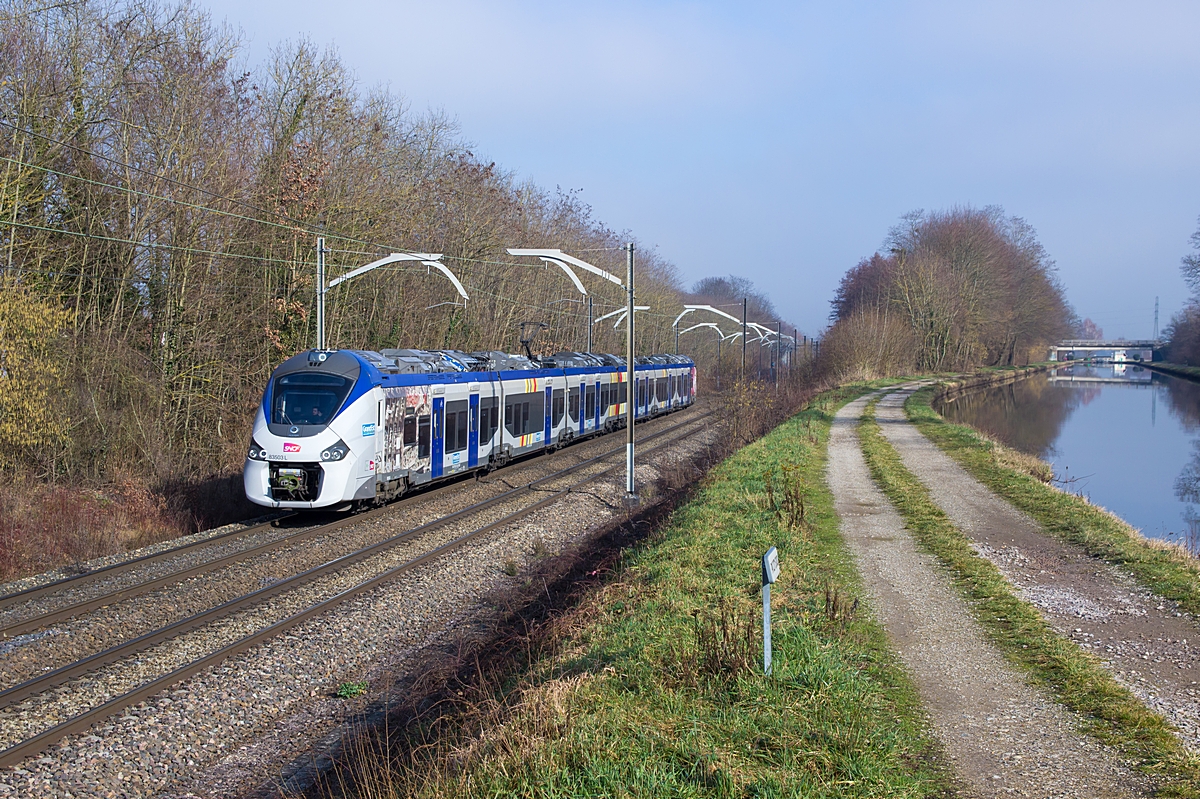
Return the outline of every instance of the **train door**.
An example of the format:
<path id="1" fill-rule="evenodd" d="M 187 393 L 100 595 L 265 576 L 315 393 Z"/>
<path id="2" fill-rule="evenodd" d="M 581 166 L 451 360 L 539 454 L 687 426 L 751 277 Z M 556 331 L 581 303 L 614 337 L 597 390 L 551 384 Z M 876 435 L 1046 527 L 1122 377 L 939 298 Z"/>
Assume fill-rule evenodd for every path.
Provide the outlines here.
<path id="1" fill-rule="evenodd" d="M 382 389 L 378 392 L 383 395 L 377 402 L 377 418 L 375 428 L 371 431 L 374 435 L 375 464 L 378 474 L 383 462 L 386 449 L 387 398 Z"/>
<path id="2" fill-rule="evenodd" d="M 443 463 L 444 453 L 444 416 L 445 400 L 444 396 L 434 397 L 432 404 L 432 430 L 431 475 L 434 479 L 442 476 L 444 469 Z"/>
<path id="3" fill-rule="evenodd" d="M 552 389 L 552 407 L 551 430 L 558 431 L 563 422 L 566 411 L 566 393 L 563 388 Z"/>
<path id="4" fill-rule="evenodd" d="M 602 412 L 600 408 L 600 401 L 601 397 L 600 392 L 600 378 L 596 378 L 596 386 L 595 390 L 596 394 L 595 408 L 595 425 L 594 429 L 600 429 L 600 417 Z"/>
<path id="5" fill-rule="evenodd" d="M 593 432 L 596 428 L 595 423 L 598 411 L 598 398 L 597 393 L 598 383 L 592 383 L 590 384 L 585 384 L 584 417 L 586 430 L 586 424 L 591 423 Z"/>
<path id="6" fill-rule="evenodd" d="M 545 411 L 543 431 L 543 446 L 548 447 L 553 443 L 552 434 L 553 390 L 551 380 L 547 380 L 545 391 L 545 400 L 544 405 Z"/>
<path id="7" fill-rule="evenodd" d="M 578 420 L 579 426 L 579 434 L 582 436 L 586 431 L 586 421 L 587 421 L 585 396 L 586 398 L 586 382 L 581 382 L 579 387 L 580 407 L 580 411 Z"/>
<path id="8" fill-rule="evenodd" d="M 469 423 L 468 446 L 468 468 L 476 468 L 478 464 L 479 434 L 479 416 L 480 398 L 479 389 L 476 385 L 469 395 Z"/>

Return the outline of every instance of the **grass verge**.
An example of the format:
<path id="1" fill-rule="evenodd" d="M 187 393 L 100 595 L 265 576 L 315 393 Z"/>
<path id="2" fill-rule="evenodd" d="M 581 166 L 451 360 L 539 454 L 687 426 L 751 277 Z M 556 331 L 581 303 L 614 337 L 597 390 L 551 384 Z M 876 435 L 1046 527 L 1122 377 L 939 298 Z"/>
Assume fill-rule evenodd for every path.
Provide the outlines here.
<path id="1" fill-rule="evenodd" d="M 1056 632 L 1046 623 L 1034 606 L 1019 598 L 1010 584 L 991 562 L 977 555 L 968 539 L 933 501 L 927 488 L 904 467 L 897 452 L 881 434 L 872 403 L 866 410 L 860 428 L 861 445 L 874 478 L 903 517 L 910 532 L 945 567 L 990 640 L 1036 684 L 1048 689 L 1067 707 L 1081 715 L 1086 731 L 1113 747 L 1159 781 L 1160 795 L 1200 797 L 1200 763 L 1186 752 L 1163 717 L 1150 710 L 1112 677 L 1099 660 Z"/>
<path id="2" fill-rule="evenodd" d="M 839 534 L 832 496 L 824 481 L 828 433 L 835 409 L 867 388 L 860 385 L 822 394 L 799 414 L 715 467 L 662 528 L 623 554 L 611 578 L 556 621 L 554 640 L 474 701 L 481 714 L 461 716 L 453 728 L 410 729 L 355 771 L 352 793 L 362 796 L 517 796 L 524 797 L 665 796 L 884 796 L 909 797 L 949 794 L 951 785 L 935 742 L 927 732 L 918 696 L 880 628 L 863 609 L 859 579 Z M 779 549 L 783 573 L 773 592 L 773 676 L 761 675 L 760 557 L 772 544 Z"/>

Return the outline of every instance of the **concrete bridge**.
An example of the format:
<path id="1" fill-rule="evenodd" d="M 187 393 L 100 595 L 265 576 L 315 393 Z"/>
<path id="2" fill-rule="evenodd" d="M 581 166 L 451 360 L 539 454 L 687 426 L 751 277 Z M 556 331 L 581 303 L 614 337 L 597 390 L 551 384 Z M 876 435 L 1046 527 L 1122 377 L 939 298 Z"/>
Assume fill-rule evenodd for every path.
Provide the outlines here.
<path id="1" fill-rule="evenodd" d="M 1048 361 L 1063 361 L 1087 359 L 1097 359 L 1110 360 L 1116 363 L 1131 361 L 1152 361 L 1156 350 L 1163 346 L 1163 342 L 1156 340 L 1064 340 L 1050 348 Z"/>

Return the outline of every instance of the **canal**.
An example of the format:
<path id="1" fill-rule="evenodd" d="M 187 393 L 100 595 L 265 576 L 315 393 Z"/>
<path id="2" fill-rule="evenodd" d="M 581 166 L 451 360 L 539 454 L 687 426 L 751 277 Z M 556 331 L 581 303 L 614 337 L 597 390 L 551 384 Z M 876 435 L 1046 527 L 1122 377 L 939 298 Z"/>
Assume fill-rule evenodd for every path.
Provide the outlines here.
<path id="1" fill-rule="evenodd" d="M 971 392 L 941 402 L 936 409 L 947 419 L 972 425 L 1012 447 L 1044 459 L 1053 465 L 1057 485 L 1112 511 L 1149 536 L 1181 543 L 1200 555 L 1200 384 L 1156 373 L 1134 364 L 1092 365 L 1074 364 L 1003 386 Z"/>

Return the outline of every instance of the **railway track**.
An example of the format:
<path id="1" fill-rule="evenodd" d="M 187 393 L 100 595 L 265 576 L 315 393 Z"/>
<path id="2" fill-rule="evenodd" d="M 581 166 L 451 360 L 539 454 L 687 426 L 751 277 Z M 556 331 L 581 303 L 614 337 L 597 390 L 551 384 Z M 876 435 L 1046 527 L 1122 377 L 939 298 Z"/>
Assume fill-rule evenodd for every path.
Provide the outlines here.
<path id="1" fill-rule="evenodd" d="M 342 580 L 301 607 L 290 607 L 250 632 L 229 636 L 219 646 L 118 692 L 105 700 L 39 732 L 23 736 L 0 752 L 0 766 L 11 766 L 49 746 L 66 735 L 83 731 L 98 722 L 234 655 L 247 650 L 341 604 L 550 505 L 578 489 L 605 478 L 624 464 L 604 466 L 604 461 L 624 452 L 623 444 L 532 481 L 394 535 L 100 651 L 58 667 L 0 691 L 0 722 L 55 716 L 39 710 L 71 696 L 70 685 L 94 679 L 98 671 L 114 664 L 152 660 L 159 645 L 184 639 L 191 632 L 215 627 L 242 613 L 270 606 L 272 602 L 308 589 L 324 580 Z M 648 456 L 705 429 L 701 424 L 712 412 L 691 415 L 640 439 L 644 442 L 667 439 L 644 453 Z M 298 532 L 306 539 L 386 514 L 400 506 L 394 505 Z M 120 600 L 136 585 L 90 600 L 93 609 Z M 284 543 L 270 542 L 249 547 L 242 556 L 267 549 Z M 208 562 L 211 568 L 221 568 L 234 556 L 226 555 Z M 38 618 L 62 620 L 62 608 Z M 87 613 L 89 603 L 78 603 L 73 614 Z M 166 577 L 159 576 L 142 584 L 158 587 Z M 357 568 L 361 572 L 347 583 L 346 575 Z M 431 498 L 451 485 L 423 495 Z M 522 501 L 521 507 L 506 509 L 515 501 Z M 404 556 L 397 558 L 394 553 L 405 546 Z M 202 568 L 194 565 L 176 575 Z M 485 518 L 499 511 L 505 511 L 497 518 Z M 542 493 L 546 495 L 529 503 L 530 498 Z"/>
<path id="2" fill-rule="evenodd" d="M 0 641 L 9 640 L 115 603 L 233 564 L 270 553 L 403 509 L 423 507 L 450 494 L 461 492 L 473 480 L 465 479 L 413 494 L 399 504 L 395 503 L 363 513 L 341 517 L 327 524 L 306 525 L 293 530 L 280 529 L 275 525 L 297 522 L 303 515 L 292 514 L 267 522 L 172 548 L 16 592 L 0 597 Z M 543 458 L 534 457 L 501 472 L 502 477 L 517 476 L 543 462 Z M 580 448 L 599 444 L 606 439 L 602 437 L 581 442 Z M 155 572 L 152 578 L 138 580 L 134 571 Z M 112 587 L 96 586 L 97 581 L 115 582 Z M 695 418 L 694 412 L 683 418 Z"/>

